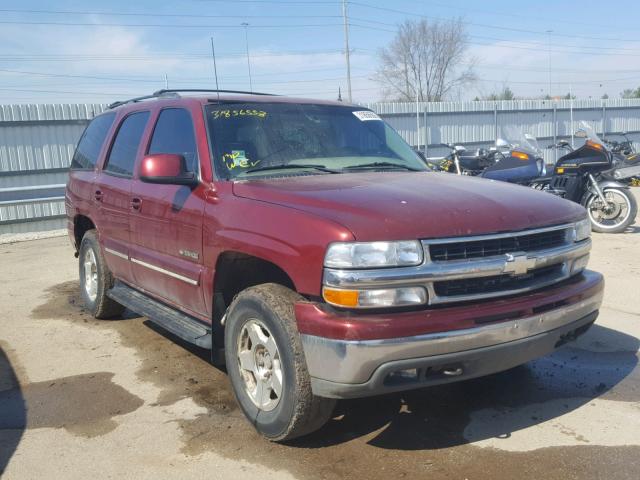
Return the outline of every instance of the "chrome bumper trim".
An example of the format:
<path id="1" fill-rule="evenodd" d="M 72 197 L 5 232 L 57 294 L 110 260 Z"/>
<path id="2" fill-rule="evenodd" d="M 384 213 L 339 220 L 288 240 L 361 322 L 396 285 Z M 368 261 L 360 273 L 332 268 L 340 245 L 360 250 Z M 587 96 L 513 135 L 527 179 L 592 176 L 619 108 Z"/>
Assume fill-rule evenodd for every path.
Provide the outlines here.
<path id="1" fill-rule="evenodd" d="M 392 361 L 453 353 L 497 345 L 534 336 L 569 324 L 599 309 L 604 295 L 600 292 L 594 296 L 574 304 L 516 320 L 497 323 L 474 328 L 408 337 L 378 340 L 356 341 L 330 339 L 306 334 L 301 335 L 308 369 L 311 377 L 332 382 L 348 384 L 365 383 L 379 366 Z"/>
<path id="2" fill-rule="evenodd" d="M 323 284 L 332 288 L 355 289 L 378 288 L 388 288 L 392 286 L 423 286 L 429 291 L 429 305 L 476 300 L 523 293 L 559 282 L 568 278 L 573 274 L 572 269 L 573 261 L 588 254 L 591 248 L 591 239 L 575 243 L 573 242 L 553 248 L 530 252 L 515 252 L 511 255 L 500 255 L 475 259 L 440 262 L 425 261 L 422 265 L 411 267 L 359 270 L 349 270 L 325 268 L 323 275 Z M 562 263 L 563 268 L 555 275 L 531 286 L 524 288 L 461 296 L 437 296 L 433 286 L 433 282 L 502 275 L 513 273 L 513 256 L 521 257 L 525 264 L 525 268 L 529 271 Z M 455 241 L 466 241 L 476 237 L 460 237 Z M 428 253 L 428 244 L 425 244 L 425 252 Z"/>

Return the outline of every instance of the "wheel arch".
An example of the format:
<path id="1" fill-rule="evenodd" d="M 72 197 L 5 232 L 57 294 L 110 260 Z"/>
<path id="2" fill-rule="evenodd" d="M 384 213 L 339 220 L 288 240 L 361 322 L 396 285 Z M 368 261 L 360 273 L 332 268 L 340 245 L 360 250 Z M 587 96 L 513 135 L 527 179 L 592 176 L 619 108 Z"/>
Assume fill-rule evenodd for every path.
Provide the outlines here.
<path id="1" fill-rule="evenodd" d="M 216 261 L 213 279 L 213 290 L 212 327 L 215 345 L 221 345 L 224 335 L 223 317 L 227 309 L 237 294 L 250 287 L 266 283 L 275 283 L 297 291 L 295 283 L 290 275 L 280 266 L 273 262 L 261 257 L 235 250 L 229 250 L 221 252 Z"/>
<path id="2" fill-rule="evenodd" d="M 79 251 L 80 245 L 83 237 L 87 231 L 97 228 L 95 224 L 90 217 L 81 214 L 77 214 L 73 219 L 74 235 L 74 244 L 76 251 Z"/>

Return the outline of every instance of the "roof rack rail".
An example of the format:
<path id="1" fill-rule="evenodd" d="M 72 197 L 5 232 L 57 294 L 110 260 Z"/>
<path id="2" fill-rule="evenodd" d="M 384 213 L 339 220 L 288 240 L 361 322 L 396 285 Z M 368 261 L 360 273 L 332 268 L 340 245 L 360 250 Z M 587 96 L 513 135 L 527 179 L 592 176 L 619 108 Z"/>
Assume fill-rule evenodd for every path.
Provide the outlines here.
<path id="1" fill-rule="evenodd" d="M 107 108 L 110 109 L 130 103 L 133 103 L 149 99 L 172 95 L 177 97 L 179 92 L 195 92 L 218 93 L 249 94 L 247 95 L 276 96 L 275 94 L 233 90 L 211 89 L 162 89 L 154 92 L 150 95 L 141 96 L 121 101 L 117 101 L 109 104 Z"/>
<path id="2" fill-rule="evenodd" d="M 273 96 L 277 96 L 276 94 L 257 92 L 235 90 L 215 89 L 196 89 L 162 89 L 155 92 L 154 91 L 154 95 L 162 95 L 168 93 L 191 92 L 219 93 L 245 94 L 248 95 Z"/>

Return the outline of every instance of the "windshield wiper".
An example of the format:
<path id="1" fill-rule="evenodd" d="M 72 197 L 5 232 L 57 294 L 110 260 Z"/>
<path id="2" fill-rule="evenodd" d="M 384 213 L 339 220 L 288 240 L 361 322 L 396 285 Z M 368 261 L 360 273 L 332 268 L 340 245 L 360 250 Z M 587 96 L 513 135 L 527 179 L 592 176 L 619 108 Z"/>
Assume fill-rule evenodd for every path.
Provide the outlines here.
<path id="1" fill-rule="evenodd" d="M 371 162 L 373 163 L 368 163 L 348 166 L 343 168 L 343 170 L 373 169 L 388 168 L 397 168 L 406 170 L 411 171 L 424 171 L 424 170 L 412 167 L 405 165 L 392 162 Z"/>
<path id="2" fill-rule="evenodd" d="M 252 168 L 240 173 L 243 174 L 275 170 L 294 169 L 300 168 L 305 169 L 315 169 L 313 170 L 329 173 L 341 173 L 337 170 L 330 169 L 322 165 L 308 164 L 281 164 L 279 165 L 264 166 Z"/>

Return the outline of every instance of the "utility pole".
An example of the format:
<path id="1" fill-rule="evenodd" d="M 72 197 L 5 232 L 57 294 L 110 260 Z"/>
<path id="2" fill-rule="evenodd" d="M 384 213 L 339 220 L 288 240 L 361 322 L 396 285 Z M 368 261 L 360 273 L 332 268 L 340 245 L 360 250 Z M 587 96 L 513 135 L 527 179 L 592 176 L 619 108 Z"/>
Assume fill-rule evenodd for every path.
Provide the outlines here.
<path id="1" fill-rule="evenodd" d="M 348 15 L 347 12 L 347 0 L 343 0 L 342 5 L 344 25 L 345 54 L 347 73 L 347 77 L 348 99 L 349 103 L 352 103 L 352 96 L 351 75 L 350 60 L 349 37 Z"/>
<path id="2" fill-rule="evenodd" d="M 248 29 L 249 23 L 245 22 L 244 21 L 241 25 L 244 27 L 245 31 L 245 38 L 246 52 L 248 71 L 249 80 L 250 88 L 250 92 L 254 91 L 253 90 L 252 83 L 251 69 L 250 60 L 249 48 L 248 39 Z"/>
<path id="3" fill-rule="evenodd" d="M 551 98 L 551 34 L 554 30 L 548 30 L 546 31 L 548 38 L 548 90 L 548 94 L 550 100 Z"/>

